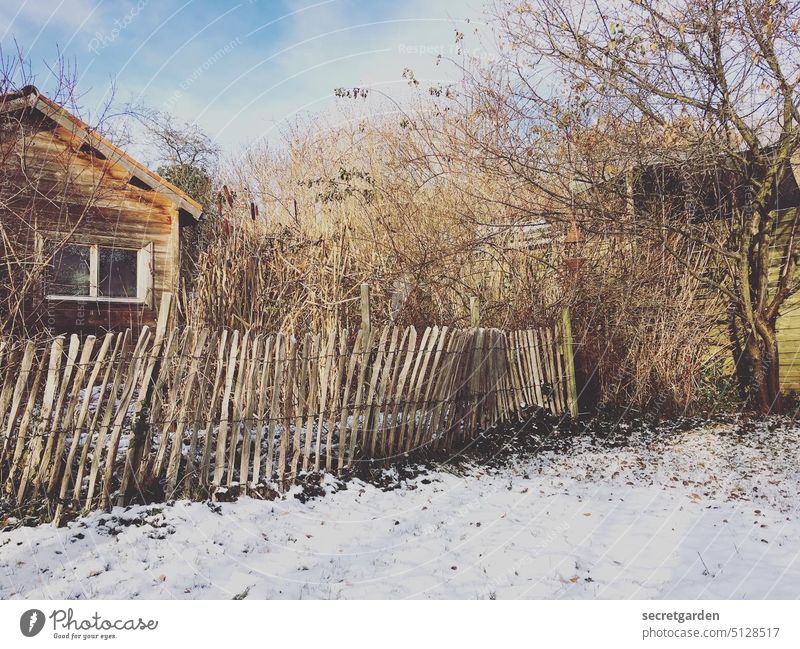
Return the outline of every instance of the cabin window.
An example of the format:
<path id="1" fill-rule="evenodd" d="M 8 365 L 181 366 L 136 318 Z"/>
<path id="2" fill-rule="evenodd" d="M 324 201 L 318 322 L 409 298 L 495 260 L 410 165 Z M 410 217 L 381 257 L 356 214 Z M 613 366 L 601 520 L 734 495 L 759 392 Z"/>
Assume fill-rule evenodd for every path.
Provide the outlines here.
<path id="1" fill-rule="evenodd" d="M 104 297 L 127 298 L 137 298 L 138 285 L 137 278 L 137 268 L 138 250 L 118 249 L 106 247 L 99 247 L 98 273 L 99 271 L 98 294 Z"/>
<path id="2" fill-rule="evenodd" d="M 91 251 L 88 246 L 74 245 L 66 245 L 54 253 L 52 265 L 52 276 L 50 286 L 51 291 L 58 295 L 71 296 L 89 296 L 91 292 Z"/>
<path id="3" fill-rule="evenodd" d="M 48 299 L 71 300 L 90 300 L 116 302 L 149 303 L 152 283 L 152 243 L 140 248 L 130 248 L 90 244 L 68 244 L 54 250 L 48 279 L 47 294 Z"/>

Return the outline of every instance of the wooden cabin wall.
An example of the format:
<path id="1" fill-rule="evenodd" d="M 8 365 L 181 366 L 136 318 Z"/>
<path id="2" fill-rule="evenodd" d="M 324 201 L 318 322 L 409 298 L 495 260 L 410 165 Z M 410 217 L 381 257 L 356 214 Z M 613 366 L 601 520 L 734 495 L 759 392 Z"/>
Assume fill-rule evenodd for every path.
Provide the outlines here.
<path id="1" fill-rule="evenodd" d="M 180 264 L 178 208 L 162 193 L 129 184 L 129 171 L 112 160 L 104 160 L 99 153 L 80 149 L 81 143 L 68 131 L 37 113 L 9 115 L 1 130 L 2 200 L 9 207 L 1 213 L 4 228 L 13 233 L 11 244 L 16 255 L 22 251 L 29 264 L 37 255 L 36 235 L 48 240 L 104 244 L 138 248 L 152 243 L 152 293 L 145 305 L 87 301 L 53 301 L 44 299 L 44 286 L 31 291 L 25 305 L 25 321 L 29 326 L 44 327 L 56 332 L 91 331 L 151 325 L 156 321 L 156 310 L 163 291 L 176 291 Z"/>
<path id="2" fill-rule="evenodd" d="M 780 366 L 779 373 L 782 390 L 786 392 L 800 392 L 800 293 L 795 293 L 786 300 L 780 310 L 777 325 L 777 333 L 780 356 L 779 360 Z M 795 216 L 796 208 L 780 211 L 776 230 L 770 269 L 770 285 L 773 290 L 776 286 L 787 243 Z M 724 370 L 733 373 L 733 361 L 725 326 L 721 324 L 714 328 L 710 335 L 716 342 L 712 349 L 724 358 Z M 799 229 L 795 236 L 795 248 L 798 244 Z M 720 323 L 725 320 L 723 312 L 720 318 Z"/>
<path id="3" fill-rule="evenodd" d="M 796 293 L 788 298 L 780 310 L 780 314 L 777 324 L 780 360 L 780 377 L 782 388 L 786 391 L 800 392 L 800 293 Z M 777 282 L 780 267 L 796 214 L 796 208 L 782 211 L 779 220 L 773 248 L 773 260 L 770 271 L 770 282 L 774 287 Z M 795 234 L 795 247 L 797 247 L 800 234 L 800 228 Z"/>

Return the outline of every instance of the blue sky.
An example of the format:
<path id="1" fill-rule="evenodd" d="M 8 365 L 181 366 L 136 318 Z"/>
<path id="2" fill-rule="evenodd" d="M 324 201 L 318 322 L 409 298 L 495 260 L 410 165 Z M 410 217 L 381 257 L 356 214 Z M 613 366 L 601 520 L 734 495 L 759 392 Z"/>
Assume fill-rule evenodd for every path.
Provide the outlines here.
<path id="1" fill-rule="evenodd" d="M 5 0 L 0 7 L 0 32 L 6 54 L 16 40 L 30 58 L 41 90 L 48 87 L 45 63 L 54 61 L 58 48 L 77 65 L 82 116 L 90 120 L 106 100 L 113 81 L 116 102 L 143 102 L 157 109 L 168 110 L 181 119 L 198 123 L 229 151 L 235 151 L 257 137 L 271 138 L 281 123 L 299 112 L 328 111 L 334 102 L 333 89 L 340 86 L 368 86 L 395 95 L 404 93 L 403 68 L 412 68 L 420 80 L 448 80 L 457 77 L 455 66 L 436 65 L 436 55 L 455 56 L 455 30 L 465 33 L 464 48 L 471 53 L 480 53 L 481 0 L 374 0 L 243 0 L 239 2 L 214 2 L 210 0 L 30 0 L 19 4 Z"/>

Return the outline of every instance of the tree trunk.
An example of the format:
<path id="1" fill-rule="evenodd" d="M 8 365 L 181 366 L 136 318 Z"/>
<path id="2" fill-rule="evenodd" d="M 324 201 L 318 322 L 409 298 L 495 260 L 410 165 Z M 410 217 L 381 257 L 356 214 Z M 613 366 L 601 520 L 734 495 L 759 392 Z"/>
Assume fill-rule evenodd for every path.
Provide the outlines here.
<path id="1" fill-rule="evenodd" d="M 767 391 L 769 398 L 769 413 L 778 414 L 782 414 L 783 410 L 782 397 L 780 382 L 780 375 L 779 352 L 776 327 L 776 322 L 771 322 L 762 333 L 762 338 L 765 351 L 765 371 L 767 387 Z"/>
<path id="2" fill-rule="evenodd" d="M 752 366 L 749 358 L 745 353 L 746 340 L 743 340 L 742 330 L 738 325 L 735 306 L 731 304 L 728 309 L 727 325 L 728 331 L 728 337 L 733 356 L 735 377 L 738 389 L 739 399 L 743 402 L 749 401 L 750 387 L 752 383 Z"/>
<path id="3" fill-rule="evenodd" d="M 775 323 L 761 323 L 758 333 L 750 332 L 745 341 L 733 341 L 734 358 L 737 380 L 741 393 L 747 395 L 751 407 L 764 414 L 781 414 L 783 410 L 783 402 L 780 381 L 779 351 Z M 742 349 L 737 356 L 736 349 Z"/>

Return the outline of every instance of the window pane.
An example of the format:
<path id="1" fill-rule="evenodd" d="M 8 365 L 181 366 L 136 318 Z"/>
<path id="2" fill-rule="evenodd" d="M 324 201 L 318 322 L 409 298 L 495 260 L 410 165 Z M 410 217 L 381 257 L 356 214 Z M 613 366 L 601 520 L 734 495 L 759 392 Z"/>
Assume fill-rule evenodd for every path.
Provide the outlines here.
<path id="1" fill-rule="evenodd" d="M 109 297 L 137 298 L 137 251 L 120 249 L 104 248 L 100 247 L 99 252 L 99 281 L 98 290 L 100 296 Z"/>
<path id="2" fill-rule="evenodd" d="M 83 296 L 88 296 L 90 292 L 90 250 L 88 246 L 72 245 L 66 245 L 55 252 L 53 257 L 49 291 L 50 295 Z"/>

